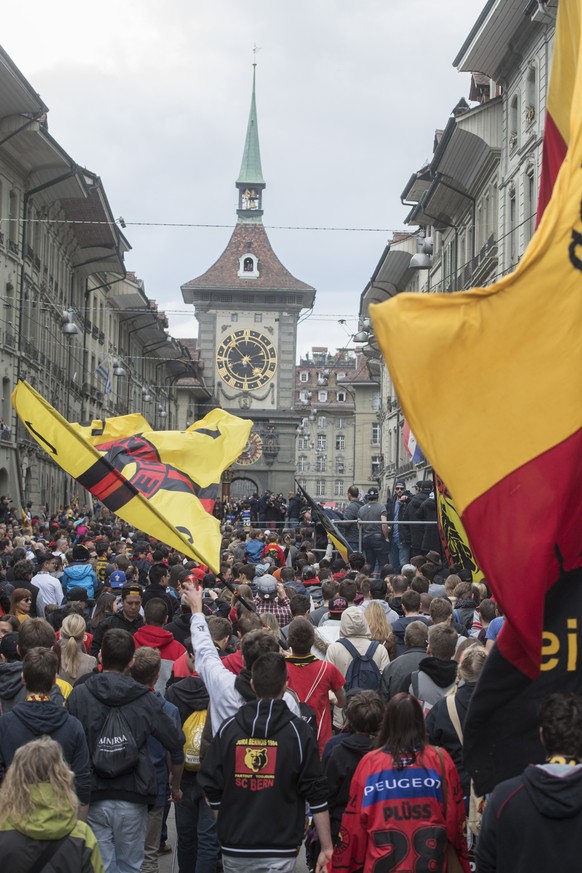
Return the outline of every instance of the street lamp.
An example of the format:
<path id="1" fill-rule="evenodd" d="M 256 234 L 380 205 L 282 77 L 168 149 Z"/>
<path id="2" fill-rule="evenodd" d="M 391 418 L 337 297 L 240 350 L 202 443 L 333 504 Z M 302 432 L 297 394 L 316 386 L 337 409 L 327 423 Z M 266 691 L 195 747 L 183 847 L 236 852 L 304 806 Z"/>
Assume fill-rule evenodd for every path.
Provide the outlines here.
<path id="1" fill-rule="evenodd" d="M 62 331 L 64 335 L 72 336 L 79 333 L 79 329 L 74 320 L 75 312 L 73 308 L 69 308 L 62 311 Z"/>

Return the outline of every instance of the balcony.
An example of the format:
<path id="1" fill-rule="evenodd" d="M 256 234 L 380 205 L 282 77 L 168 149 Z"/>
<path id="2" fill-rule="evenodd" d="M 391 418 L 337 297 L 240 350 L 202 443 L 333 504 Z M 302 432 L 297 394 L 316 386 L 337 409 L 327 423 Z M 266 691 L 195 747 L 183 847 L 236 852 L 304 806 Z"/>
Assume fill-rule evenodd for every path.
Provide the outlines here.
<path id="1" fill-rule="evenodd" d="M 18 247 L 18 243 L 12 240 L 8 240 L 8 251 L 12 253 L 13 254 L 18 255 L 19 253 Z"/>

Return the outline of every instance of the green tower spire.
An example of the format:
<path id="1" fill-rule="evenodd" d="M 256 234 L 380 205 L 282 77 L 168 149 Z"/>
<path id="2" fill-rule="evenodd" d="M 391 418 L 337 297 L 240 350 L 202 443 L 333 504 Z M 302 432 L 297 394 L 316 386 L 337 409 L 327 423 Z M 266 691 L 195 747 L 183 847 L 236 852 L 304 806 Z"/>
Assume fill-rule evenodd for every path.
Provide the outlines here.
<path id="1" fill-rule="evenodd" d="M 259 142 L 255 92 L 256 64 L 253 64 L 253 78 L 251 104 L 243 155 L 240 172 L 235 184 L 239 192 L 238 214 L 239 218 L 248 221 L 260 221 L 263 212 L 262 207 L 262 192 L 266 185 L 262 173 Z"/>

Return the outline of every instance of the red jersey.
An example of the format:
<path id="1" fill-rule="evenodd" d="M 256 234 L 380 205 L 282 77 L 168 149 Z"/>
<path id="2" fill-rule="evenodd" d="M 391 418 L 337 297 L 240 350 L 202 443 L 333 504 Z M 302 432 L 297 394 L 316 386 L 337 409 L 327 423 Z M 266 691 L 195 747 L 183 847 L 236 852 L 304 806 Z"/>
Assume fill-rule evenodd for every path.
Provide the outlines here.
<path id="1" fill-rule="evenodd" d="M 233 674 L 238 675 L 242 670 L 244 666 L 242 658 L 242 654 L 240 649 L 239 649 L 233 653 L 228 655 L 222 659 L 222 665 Z"/>
<path id="2" fill-rule="evenodd" d="M 175 678 L 184 678 L 188 676 L 197 675 L 196 672 L 191 672 L 189 668 L 187 658 L 188 656 L 185 650 L 184 653 L 177 658 L 173 663 L 172 672 Z"/>
<path id="3" fill-rule="evenodd" d="M 465 813 L 462 790 L 455 765 L 447 752 L 442 750 L 443 764 L 435 747 L 427 746 L 423 752 L 410 758 L 409 763 L 401 769 L 394 769 L 392 757 L 384 748 L 367 753 L 357 767 L 351 782 L 350 797 L 343 816 L 340 833 L 341 845 L 334 850 L 332 865 L 334 873 L 351 873 L 356 870 L 371 873 L 375 870 L 388 869 L 393 873 L 408 873 L 412 871 L 445 870 L 448 840 L 454 845 L 465 873 L 470 872 L 465 834 Z M 443 767 L 446 780 L 446 793 L 443 789 Z"/>
<path id="4" fill-rule="evenodd" d="M 320 757 L 327 742 L 332 737 L 332 728 L 329 690 L 335 693 L 345 686 L 345 678 L 339 670 L 331 663 L 319 660 L 312 655 L 301 657 L 290 656 L 286 658 L 288 674 L 288 685 L 297 695 L 300 701 L 306 703 L 315 711 L 317 719 L 317 735 Z"/>

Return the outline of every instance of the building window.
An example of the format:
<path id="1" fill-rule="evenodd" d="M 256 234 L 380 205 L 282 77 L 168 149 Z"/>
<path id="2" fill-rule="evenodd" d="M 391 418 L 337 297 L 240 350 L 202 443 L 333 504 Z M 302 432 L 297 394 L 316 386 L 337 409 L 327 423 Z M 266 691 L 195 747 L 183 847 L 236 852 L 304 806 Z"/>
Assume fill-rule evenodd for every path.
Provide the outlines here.
<path id="1" fill-rule="evenodd" d="M 308 372 L 303 371 L 303 372 L 300 373 L 300 381 L 303 382 L 308 382 L 309 376 Z"/>
<path id="2" fill-rule="evenodd" d="M 381 400 L 380 391 L 376 391 L 373 396 L 372 399 L 372 409 L 375 410 L 379 410 L 381 405 Z"/>
<path id="3" fill-rule="evenodd" d="M 342 403 L 346 401 L 346 393 L 342 391 L 338 391 L 337 394 L 337 401 L 338 403 Z"/>
<path id="4" fill-rule="evenodd" d="M 536 208 L 535 173 L 533 165 L 529 165 L 526 170 L 524 181 L 525 205 L 525 220 L 524 227 L 525 243 L 529 242 L 535 230 Z"/>
<path id="5" fill-rule="evenodd" d="M 316 496 L 321 497 L 325 496 L 325 480 L 321 479 L 317 479 L 319 480 L 316 480 Z"/>
<path id="6" fill-rule="evenodd" d="M 9 241 L 12 245 L 9 246 L 10 250 L 17 254 L 18 229 L 19 225 L 18 219 L 19 217 L 19 208 L 18 195 L 15 190 L 11 190 L 9 194 L 9 220 L 10 218 L 8 233 Z"/>
<path id="7" fill-rule="evenodd" d="M 304 489 L 306 489 L 307 485 L 306 479 L 300 479 L 298 480 L 297 480 L 300 487 Z"/>
<path id="8" fill-rule="evenodd" d="M 317 456 L 316 465 L 316 472 L 321 473 L 325 473 L 327 470 L 327 458 L 325 455 Z"/>
<path id="9" fill-rule="evenodd" d="M 509 148 L 510 152 L 514 151 L 518 145 L 519 141 L 519 97 L 515 93 L 511 100 L 509 110 Z"/>
<path id="10" fill-rule="evenodd" d="M 254 322 L 257 323 L 261 323 L 262 321 L 262 313 L 255 313 L 254 316 Z"/>
<path id="11" fill-rule="evenodd" d="M 320 451 L 327 449 L 327 436 L 324 434 L 317 434 L 317 449 Z"/>
<path id="12" fill-rule="evenodd" d="M 335 496 L 339 497 L 344 495 L 344 484 L 343 480 L 339 479 L 335 479 Z"/>
<path id="13" fill-rule="evenodd" d="M 371 441 L 373 446 L 379 446 L 380 444 L 381 431 L 381 427 L 380 423 L 372 423 L 372 436 Z"/>
<path id="14" fill-rule="evenodd" d="M 345 473 L 345 464 L 343 458 L 337 458 L 336 461 L 335 470 L 336 468 L 336 473 L 343 474 Z"/>
<path id="15" fill-rule="evenodd" d="M 336 427 L 339 431 L 340 430 L 345 428 L 345 419 L 342 417 L 338 417 L 336 420 Z"/>
<path id="16" fill-rule="evenodd" d="M 341 450 L 341 451 L 345 450 L 345 435 L 341 434 L 337 434 L 339 435 L 336 435 L 335 444 L 336 450 Z"/>
<path id="17" fill-rule="evenodd" d="M 371 478 L 378 478 L 380 470 L 380 456 L 376 455 L 371 457 Z"/>
<path id="18" fill-rule="evenodd" d="M 514 266 L 517 262 L 518 256 L 518 236 L 516 224 L 517 214 L 516 191 L 512 186 L 509 191 L 509 250 L 510 266 Z"/>
<path id="19" fill-rule="evenodd" d="M 238 322 L 238 313 L 232 313 L 231 316 L 231 322 Z"/>
<path id="20" fill-rule="evenodd" d="M 300 456 L 298 460 L 297 468 L 298 472 L 307 472 L 308 468 L 308 460 L 306 456 Z"/>
<path id="21" fill-rule="evenodd" d="M 317 424 L 319 428 L 323 428 L 327 427 L 327 418 L 324 416 L 319 416 L 318 419 Z"/>
<path id="22" fill-rule="evenodd" d="M 346 378 L 346 373 L 344 372 L 338 372 L 337 374 L 336 381 L 340 381 Z"/>
<path id="23" fill-rule="evenodd" d="M 526 123 L 529 127 L 534 121 L 537 113 L 537 72 L 535 63 L 531 62 L 528 69 L 526 80 L 526 110 L 525 108 Z"/>
<path id="24" fill-rule="evenodd" d="M 298 442 L 298 446 L 299 450 L 307 450 L 309 447 L 309 436 L 307 435 L 302 435 L 304 436 L 300 436 Z"/>
<path id="25" fill-rule="evenodd" d="M 239 269 L 237 274 L 239 278 L 258 278 L 259 274 L 258 267 L 258 260 L 256 256 L 251 253 L 246 253 L 239 258 Z"/>
<path id="26" fill-rule="evenodd" d="M 306 390 L 301 390 L 299 394 L 300 402 L 304 403 L 308 403 L 310 394 L 311 393 Z"/>
<path id="27" fill-rule="evenodd" d="M 319 391 L 318 394 L 318 401 L 321 402 L 326 402 L 328 398 L 328 394 L 327 391 Z"/>

